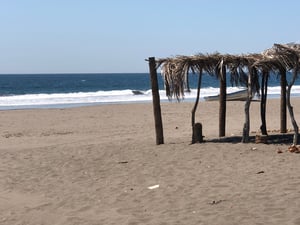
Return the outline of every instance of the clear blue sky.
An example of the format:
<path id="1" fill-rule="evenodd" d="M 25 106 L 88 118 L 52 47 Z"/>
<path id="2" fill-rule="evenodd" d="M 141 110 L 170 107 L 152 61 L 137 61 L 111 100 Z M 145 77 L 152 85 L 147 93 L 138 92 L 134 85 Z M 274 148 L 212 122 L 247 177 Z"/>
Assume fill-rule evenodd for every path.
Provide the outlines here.
<path id="1" fill-rule="evenodd" d="M 215 52 L 236 54 L 260 52 L 276 43 L 300 42 L 300 0 L 170 0 L 0 0 L 0 73 L 45 73 L 118 72 L 148 72 L 148 64 L 143 60 L 151 56 L 160 57 L 166 57 L 178 55 L 190 55 L 200 53 L 211 53 Z"/>

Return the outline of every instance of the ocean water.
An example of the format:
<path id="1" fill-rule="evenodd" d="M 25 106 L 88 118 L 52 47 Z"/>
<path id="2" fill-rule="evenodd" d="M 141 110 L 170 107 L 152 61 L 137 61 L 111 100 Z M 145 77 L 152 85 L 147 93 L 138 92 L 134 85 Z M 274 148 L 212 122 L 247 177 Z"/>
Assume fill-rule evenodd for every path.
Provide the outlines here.
<path id="1" fill-rule="evenodd" d="M 126 103 L 141 102 L 150 102 L 152 98 L 150 83 L 150 78 L 148 73 L 124 73 L 112 74 L 104 73 L 102 74 L 6 74 L 0 74 L 0 110 L 13 109 L 36 108 L 59 108 L 100 104 Z M 202 82 L 202 88 L 200 94 L 200 101 L 206 96 L 215 95 L 219 94 L 219 81 L 215 78 L 208 75 L 204 74 Z M 279 98 L 280 92 L 279 80 L 276 76 L 272 76 L 269 82 L 268 95 L 269 98 Z M 186 93 L 184 101 L 195 101 L 196 93 L 197 75 L 191 75 L 190 81 L 191 85 L 191 93 Z M 160 91 L 160 97 L 162 101 L 168 101 L 165 92 L 161 75 L 159 74 L 158 78 Z M 292 96 L 300 96 L 300 82 L 298 79 L 292 89 Z M 240 90 L 242 87 L 231 86 L 228 80 L 228 93 Z"/>

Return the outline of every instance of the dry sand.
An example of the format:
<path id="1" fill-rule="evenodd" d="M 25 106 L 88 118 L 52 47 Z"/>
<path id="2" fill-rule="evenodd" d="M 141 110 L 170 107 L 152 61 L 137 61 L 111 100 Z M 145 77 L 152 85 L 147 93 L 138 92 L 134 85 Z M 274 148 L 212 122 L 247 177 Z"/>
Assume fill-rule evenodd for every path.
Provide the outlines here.
<path id="1" fill-rule="evenodd" d="M 202 144 L 190 145 L 191 138 L 190 115 L 193 103 L 162 103 L 165 143 L 156 147 L 152 108 L 150 104 L 107 105 L 66 109 L 48 109 L 0 111 L 0 225 L 49 225 L 144 224 L 179 225 L 218 224 L 300 224 L 300 154 L 287 152 L 288 145 L 276 144 L 244 144 L 236 142 L 222 143 L 208 141 Z M 205 139 L 210 140 L 218 136 L 218 102 L 200 102 L 196 121 L 202 122 Z M 241 135 L 244 118 L 244 104 L 240 102 L 228 102 L 226 136 Z M 268 130 L 279 130 L 279 100 L 270 100 L 267 107 L 267 116 Z M 260 125 L 258 101 L 251 104 L 251 131 L 257 131 Z M 297 121 L 300 121 L 300 99 L 292 99 Z M 288 116 L 288 129 L 292 127 Z M 282 150 L 283 154 L 278 154 L 276 150 Z"/>

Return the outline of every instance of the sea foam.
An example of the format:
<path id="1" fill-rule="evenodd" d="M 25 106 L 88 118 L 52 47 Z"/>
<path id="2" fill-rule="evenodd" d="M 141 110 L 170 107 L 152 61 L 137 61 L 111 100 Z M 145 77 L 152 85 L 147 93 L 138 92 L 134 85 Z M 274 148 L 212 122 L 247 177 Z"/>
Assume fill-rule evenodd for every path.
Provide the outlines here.
<path id="1" fill-rule="evenodd" d="M 23 95 L 3 96 L 0 97 L 0 109 L 27 108 L 37 108 L 66 107 L 74 105 L 104 104 L 115 103 L 144 102 L 148 102 L 152 100 L 151 90 L 143 91 L 137 91 L 128 89 L 126 90 L 100 91 L 94 92 L 61 93 L 45 94 L 27 94 Z M 219 88 L 214 88 L 210 87 L 201 89 L 200 96 L 200 100 L 203 100 L 204 97 L 219 94 Z M 279 98 L 281 90 L 279 86 L 274 87 L 268 87 L 268 98 Z M 184 97 L 184 101 L 192 101 L 196 98 L 197 90 L 193 89 L 189 92 L 185 93 Z M 293 86 L 292 91 L 292 96 L 300 96 L 300 86 Z M 164 90 L 160 90 L 160 99 L 163 101 L 167 101 L 168 99 Z M 228 87 L 227 92 L 228 93 L 237 91 L 242 89 L 237 87 Z"/>

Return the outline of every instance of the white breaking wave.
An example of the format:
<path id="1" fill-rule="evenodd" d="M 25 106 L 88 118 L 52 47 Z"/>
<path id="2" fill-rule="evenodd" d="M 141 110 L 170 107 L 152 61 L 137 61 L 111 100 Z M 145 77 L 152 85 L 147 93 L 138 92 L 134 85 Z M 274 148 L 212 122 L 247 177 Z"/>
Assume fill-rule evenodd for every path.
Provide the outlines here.
<path id="1" fill-rule="evenodd" d="M 116 90 L 112 91 L 83 92 L 73 93 L 66 93 L 44 94 L 28 94 L 24 95 L 4 96 L 0 96 L 0 109 L 24 108 L 53 107 L 63 107 L 75 105 L 101 104 L 129 102 L 146 102 L 152 100 L 152 95 L 151 90 L 145 91 L 121 90 Z M 219 88 L 202 88 L 200 94 L 200 98 L 202 101 L 204 97 L 219 94 Z M 281 89 L 279 87 L 268 87 L 268 96 L 271 98 L 279 98 Z M 193 88 L 190 93 L 185 93 L 184 100 L 190 101 L 196 98 L 197 90 Z M 293 86 L 292 91 L 292 96 L 300 96 L 300 86 Z M 160 90 L 160 99 L 163 101 L 168 100 L 168 99 L 164 90 Z M 237 87 L 229 87 L 227 90 L 228 93 L 234 92 L 241 89 Z"/>

